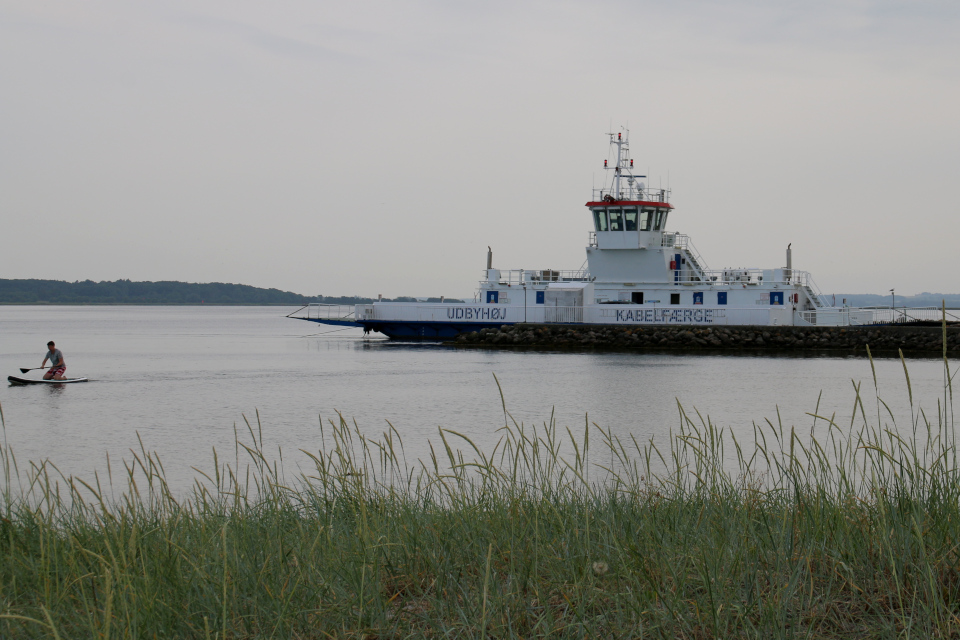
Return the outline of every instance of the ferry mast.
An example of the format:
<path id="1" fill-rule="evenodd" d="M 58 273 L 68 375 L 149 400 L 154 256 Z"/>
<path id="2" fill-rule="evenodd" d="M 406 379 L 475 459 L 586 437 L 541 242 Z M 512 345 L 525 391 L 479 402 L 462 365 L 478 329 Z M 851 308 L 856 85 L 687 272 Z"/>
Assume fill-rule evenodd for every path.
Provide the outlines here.
<path id="1" fill-rule="evenodd" d="M 634 162 L 630 156 L 629 145 L 629 129 L 622 132 L 608 133 L 611 145 L 616 147 L 616 158 L 615 165 L 611 167 L 606 159 L 604 163 L 604 168 L 609 171 L 613 171 L 610 190 L 601 190 L 600 196 L 602 200 L 638 200 L 642 198 L 645 185 L 638 180 L 647 176 L 633 174 Z M 622 181 L 625 177 L 627 184 L 626 193 L 622 187 Z"/>

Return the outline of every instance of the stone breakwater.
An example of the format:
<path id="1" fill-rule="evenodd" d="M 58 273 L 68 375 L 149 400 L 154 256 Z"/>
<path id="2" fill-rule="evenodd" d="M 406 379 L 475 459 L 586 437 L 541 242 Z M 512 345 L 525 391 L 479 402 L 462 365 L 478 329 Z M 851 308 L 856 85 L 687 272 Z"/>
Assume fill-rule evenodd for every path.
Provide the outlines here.
<path id="1" fill-rule="evenodd" d="M 698 350 L 757 350 L 781 352 L 786 351 L 831 350 L 865 352 L 868 345 L 872 352 L 942 354 L 943 331 L 941 327 L 878 326 L 874 327 L 804 327 L 736 326 L 692 327 L 688 325 L 629 326 L 611 325 L 549 325 L 519 324 L 488 328 L 458 336 L 453 344 L 482 346 L 515 347 Z M 947 349 L 950 354 L 960 354 L 960 327 L 947 327 Z"/>

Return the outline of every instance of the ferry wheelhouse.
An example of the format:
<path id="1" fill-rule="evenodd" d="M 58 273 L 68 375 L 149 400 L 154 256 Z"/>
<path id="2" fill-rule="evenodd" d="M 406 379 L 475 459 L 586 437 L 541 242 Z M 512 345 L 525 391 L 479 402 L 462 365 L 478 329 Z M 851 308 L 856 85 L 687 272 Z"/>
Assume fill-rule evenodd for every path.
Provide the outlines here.
<path id="1" fill-rule="evenodd" d="M 290 316 L 326 324 L 362 327 L 397 339 L 442 340 L 487 327 L 518 323 L 640 325 L 675 324 L 702 325 L 836 325 L 868 324 L 873 321 L 873 311 L 827 305 L 808 272 L 793 269 L 790 245 L 786 250 L 786 266 L 775 268 L 730 267 L 710 270 L 687 235 L 666 230 L 673 209 L 669 189 L 648 187 L 634 170 L 627 131 L 609 134 L 612 156 L 603 162 L 611 177 L 605 187 L 597 190 L 586 204 L 592 225 L 583 269 L 577 271 L 505 269 L 494 268 L 492 250 L 488 247 L 486 268 L 473 302 L 403 303 L 382 301 L 350 307 L 311 304 Z"/>

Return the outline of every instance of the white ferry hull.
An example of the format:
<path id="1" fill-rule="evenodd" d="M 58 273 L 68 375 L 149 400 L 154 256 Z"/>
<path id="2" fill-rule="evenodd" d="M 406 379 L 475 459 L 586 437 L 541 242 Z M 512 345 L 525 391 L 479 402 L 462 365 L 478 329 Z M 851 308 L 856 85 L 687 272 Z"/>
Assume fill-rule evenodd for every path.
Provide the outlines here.
<path id="1" fill-rule="evenodd" d="M 331 314 L 320 314 L 323 305 L 311 305 L 300 318 L 328 325 L 361 327 L 368 332 L 379 332 L 393 339 L 408 340 L 450 340 L 460 335 L 492 327 L 519 324 L 573 325 L 679 325 L 702 326 L 750 325 L 757 326 L 845 326 L 871 324 L 873 320 L 871 311 L 845 308 L 824 308 L 812 314 L 784 306 L 743 308 L 737 307 L 678 306 L 672 307 L 637 305 L 598 304 L 564 307 L 537 305 L 519 305 L 443 303 L 413 304 L 384 302 L 360 305 Z"/>

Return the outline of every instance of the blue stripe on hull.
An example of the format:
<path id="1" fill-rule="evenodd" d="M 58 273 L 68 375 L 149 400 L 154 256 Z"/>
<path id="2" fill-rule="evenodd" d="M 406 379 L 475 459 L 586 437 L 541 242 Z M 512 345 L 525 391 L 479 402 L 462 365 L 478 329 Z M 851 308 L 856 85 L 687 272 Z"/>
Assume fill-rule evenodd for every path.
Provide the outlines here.
<path id="1" fill-rule="evenodd" d="M 461 334 L 477 331 L 486 328 L 497 328 L 501 326 L 515 323 L 459 323 L 437 322 L 422 322 L 377 321 L 363 323 L 366 330 L 380 332 L 392 339 L 405 340 L 434 341 L 450 340 Z"/>
<path id="2" fill-rule="evenodd" d="M 501 326 L 514 323 L 464 323 L 405 321 L 369 321 L 361 322 L 308 318 L 296 318 L 323 324 L 345 327 L 361 327 L 368 331 L 377 331 L 392 339 L 405 340 L 440 341 L 452 339 L 463 333 L 478 331 L 484 328 L 497 328 Z"/>
<path id="3" fill-rule="evenodd" d="M 363 325 L 357 322 L 349 321 L 308 318 L 300 318 L 294 317 L 294 319 L 299 319 L 317 323 L 337 326 L 346 327 L 362 327 Z"/>

